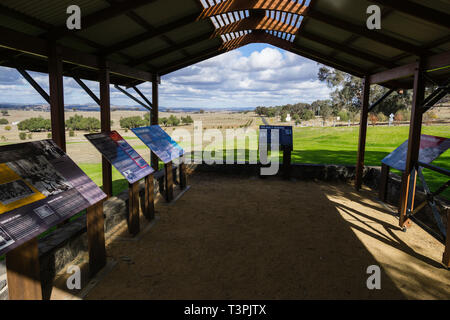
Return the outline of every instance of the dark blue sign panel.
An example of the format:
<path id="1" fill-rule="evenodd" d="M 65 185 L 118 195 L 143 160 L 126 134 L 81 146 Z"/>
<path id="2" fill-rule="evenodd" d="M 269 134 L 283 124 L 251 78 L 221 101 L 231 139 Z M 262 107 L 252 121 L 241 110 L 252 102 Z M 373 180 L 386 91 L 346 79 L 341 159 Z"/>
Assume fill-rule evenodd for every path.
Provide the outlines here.
<path id="1" fill-rule="evenodd" d="M 450 139 L 440 137 L 425 135 L 421 135 L 421 139 L 419 155 L 419 161 L 425 163 L 429 164 L 436 159 L 443 153 L 450 148 Z M 390 154 L 383 159 L 381 162 L 393 168 L 401 171 L 405 171 L 406 163 L 408 144 L 408 140 L 407 140 Z"/>
<path id="2" fill-rule="evenodd" d="M 136 136 L 144 142 L 150 149 L 153 152 L 157 155 L 159 159 L 165 163 L 167 163 L 173 160 L 182 156 L 186 152 L 158 125 L 152 125 L 152 126 L 136 128 L 132 129 Z"/>
<path id="3" fill-rule="evenodd" d="M 108 133 L 103 133 L 87 134 L 85 136 L 97 149 L 125 178 L 131 184 L 136 182 L 154 172 L 153 168 L 122 138 L 116 130 Z"/>
<path id="4" fill-rule="evenodd" d="M 268 144 L 266 145 L 271 145 L 271 136 L 272 130 L 277 130 L 279 134 L 279 145 L 282 146 L 287 146 L 291 147 L 291 151 L 293 147 L 293 133 L 292 126 L 279 126 L 261 125 L 260 128 L 259 143 Z"/>

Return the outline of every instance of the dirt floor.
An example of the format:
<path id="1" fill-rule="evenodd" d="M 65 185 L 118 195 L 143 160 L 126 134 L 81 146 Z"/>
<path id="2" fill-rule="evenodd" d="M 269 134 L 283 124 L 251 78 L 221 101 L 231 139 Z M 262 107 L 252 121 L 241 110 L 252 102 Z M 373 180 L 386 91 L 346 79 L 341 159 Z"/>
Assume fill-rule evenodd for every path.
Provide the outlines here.
<path id="1" fill-rule="evenodd" d="M 173 205 L 157 203 L 158 219 L 151 229 L 135 242 L 114 239 L 108 242 L 108 254 L 118 263 L 106 277 L 102 279 L 88 295 L 87 299 L 406 299 L 450 299 L 450 272 L 439 264 L 445 247 L 416 225 L 405 233 L 398 228 L 398 220 L 385 208 L 375 200 L 373 191 L 365 190 L 357 194 L 350 185 L 315 182 L 285 181 L 274 178 L 265 179 L 196 174 L 190 177 L 191 189 Z M 376 265 L 381 266 L 381 290 L 368 290 L 366 283 L 368 277 L 367 266 Z"/>

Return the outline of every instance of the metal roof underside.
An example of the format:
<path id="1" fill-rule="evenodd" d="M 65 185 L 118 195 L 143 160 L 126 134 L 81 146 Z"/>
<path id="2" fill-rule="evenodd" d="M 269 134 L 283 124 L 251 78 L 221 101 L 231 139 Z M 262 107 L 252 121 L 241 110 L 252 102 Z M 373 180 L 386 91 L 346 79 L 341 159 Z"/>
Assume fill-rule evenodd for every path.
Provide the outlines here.
<path id="1" fill-rule="evenodd" d="M 450 51 L 450 0 L 419 1 L 415 0 L 210 0 L 5 0 L 0 3 L 0 28 L 41 39 L 54 41 L 67 49 L 97 57 L 138 70 L 163 75 L 214 56 L 240 47 L 250 43 L 261 42 L 273 45 L 357 76 L 377 73 L 416 61 L 420 57 L 428 57 Z M 47 72 L 46 57 L 14 46 L 11 41 L 5 46 L 0 31 L 0 65 L 12 67 L 19 65 L 27 70 Z M 97 71 L 66 60 L 64 68 L 65 75 L 97 80 Z M 374 4 L 379 5 L 382 10 L 382 29 L 371 31 L 366 28 L 367 7 Z M 74 4 L 80 6 L 82 13 L 82 29 L 77 31 L 66 29 L 67 7 Z M 121 77 L 118 73 L 111 76 L 111 83 L 133 85 L 144 81 Z M 409 78 L 385 84 L 392 87 L 410 87 L 412 82 Z M 429 75 L 437 80 L 448 76 L 450 69 L 443 69 Z"/>

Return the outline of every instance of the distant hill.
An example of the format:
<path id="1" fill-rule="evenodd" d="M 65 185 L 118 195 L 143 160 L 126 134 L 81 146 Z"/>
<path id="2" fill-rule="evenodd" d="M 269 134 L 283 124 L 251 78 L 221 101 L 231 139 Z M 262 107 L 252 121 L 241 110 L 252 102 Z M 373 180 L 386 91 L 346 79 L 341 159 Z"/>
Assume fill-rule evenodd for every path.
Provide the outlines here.
<path id="1" fill-rule="evenodd" d="M 255 109 L 253 107 L 227 108 L 226 107 L 220 108 L 197 108 L 193 107 L 173 108 L 168 108 L 160 105 L 159 110 L 163 112 L 190 112 L 194 113 L 203 110 L 206 112 L 210 112 L 231 111 L 235 112 L 244 111 L 250 111 Z M 26 104 L 4 103 L 0 103 L 0 109 L 7 109 L 45 111 L 50 111 L 49 105 L 45 104 Z M 100 110 L 99 106 L 95 105 L 66 105 L 65 108 L 66 111 L 72 111 L 72 110 L 88 112 L 90 111 L 95 112 L 99 112 Z M 131 106 L 111 106 L 111 110 L 123 110 L 128 111 L 132 110 L 141 111 L 147 111 L 147 109 L 141 106 L 137 105 Z"/>

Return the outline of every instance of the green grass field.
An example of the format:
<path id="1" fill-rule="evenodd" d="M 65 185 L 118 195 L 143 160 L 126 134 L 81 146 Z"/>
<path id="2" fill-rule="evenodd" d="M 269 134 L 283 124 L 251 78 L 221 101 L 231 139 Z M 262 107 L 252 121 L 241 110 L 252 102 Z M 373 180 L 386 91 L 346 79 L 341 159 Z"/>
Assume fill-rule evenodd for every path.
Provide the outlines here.
<path id="1" fill-rule="evenodd" d="M 324 128 L 294 128 L 294 149 L 292 155 L 292 162 L 297 163 L 356 165 L 357 149 L 359 127 L 345 127 L 333 128 L 328 127 Z M 405 141 L 408 137 L 409 127 L 405 126 L 399 127 L 375 127 L 369 126 L 367 136 L 365 159 L 365 164 L 369 166 L 381 166 L 381 160 Z M 431 189 L 433 191 L 449 179 L 447 177 L 424 169 L 424 176 Z M 101 177 L 101 164 L 80 164 L 81 169 L 89 175 L 93 181 L 100 185 L 102 184 Z M 450 126 L 425 126 L 421 129 L 423 134 L 433 135 L 450 138 Z M 117 171 L 113 168 L 113 193 L 116 194 L 123 190 L 127 187 L 127 183 Z M 450 151 L 448 151 L 433 163 L 433 164 L 450 170 Z M 448 190 L 442 195 L 446 198 L 450 199 L 450 190 Z M 139 146 L 145 148 L 145 146 Z"/>

